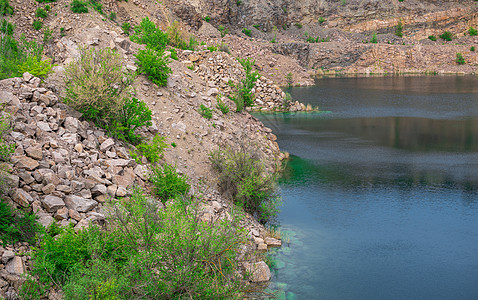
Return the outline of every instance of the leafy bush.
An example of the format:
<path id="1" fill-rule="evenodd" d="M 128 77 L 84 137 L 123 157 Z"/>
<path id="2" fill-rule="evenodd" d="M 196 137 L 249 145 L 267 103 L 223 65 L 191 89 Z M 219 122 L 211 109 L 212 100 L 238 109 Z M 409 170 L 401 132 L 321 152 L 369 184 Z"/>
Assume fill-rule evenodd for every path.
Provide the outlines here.
<path id="1" fill-rule="evenodd" d="M 230 54 L 231 54 L 228 44 L 222 41 L 217 45 L 217 49 L 222 52 L 224 52 Z"/>
<path id="2" fill-rule="evenodd" d="M 128 22 L 123 22 L 121 26 L 122 29 L 125 34 L 128 35 L 130 34 L 131 24 Z"/>
<path id="3" fill-rule="evenodd" d="M 130 98 L 130 84 L 132 79 L 130 75 L 122 71 L 122 61 L 120 55 L 109 48 L 99 49 L 90 49 L 80 48 L 80 54 L 76 61 L 69 64 L 65 69 L 65 85 L 66 96 L 64 101 L 71 106 L 82 113 L 84 118 L 92 121 L 98 126 L 105 128 L 111 125 L 124 105 L 124 100 Z"/>
<path id="4" fill-rule="evenodd" d="M 475 51 L 475 47 L 473 46 L 471 46 L 470 49 L 470 51 Z"/>
<path id="5" fill-rule="evenodd" d="M 52 71 L 53 66 L 51 62 L 51 59 L 44 60 L 40 60 L 35 56 L 29 56 L 23 63 L 18 65 L 18 69 L 21 74 L 27 72 L 37 77 L 44 78 L 45 78 L 50 74 L 54 71 Z"/>
<path id="6" fill-rule="evenodd" d="M 213 115 L 212 113 L 212 109 L 209 108 L 203 104 L 202 105 L 201 103 L 199 112 L 204 118 L 209 119 L 211 119 Z"/>
<path id="7" fill-rule="evenodd" d="M 145 50 L 139 50 L 136 56 L 138 60 L 139 71 L 148 75 L 148 78 L 154 83 L 160 86 L 166 86 L 168 77 L 172 72 L 170 68 L 166 65 L 170 62 L 168 58 L 165 57 L 163 49 L 156 51 L 152 49 L 148 48 Z"/>
<path id="8" fill-rule="evenodd" d="M 318 20 L 319 24 L 321 24 L 325 22 L 327 20 L 325 18 L 321 17 L 319 17 Z"/>
<path id="9" fill-rule="evenodd" d="M 171 56 L 170 57 L 175 60 L 178 60 L 179 59 L 177 55 L 177 52 L 175 48 L 171 48 L 167 50 L 171 53 Z"/>
<path id="10" fill-rule="evenodd" d="M 150 142 L 146 143 L 141 143 L 135 147 L 137 148 L 137 149 L 140 153 L 142 155 L 149 161 L 153 164 L 157 163 L 162 158 L 164 151 L 168 146 L 164 141 L 167 138 L 157 135 L 153 137 L 153 138 Z"/>
<path id="11" fill-rule="evenodd" d="M 430 39 L 432 41 L 436 41 L 437 40 L 436 36 L 432 35 L 431 35 L 427 37 L 429 38 L 427 39 Z"/>
<path id="12" fill-rule="evenodd" d="M 462 53 L 456 53 L 456 57 L 455 62 L 460 65 L 466 64 L 465 63 L 465 61 L 463 56 Z"/>
<path id="13" fill-rule="evenodd" d="M 210 16 L 206 16 L 202 19 L 204 19 L 204 21 L 208 22 L 212 19 L 211 18 Z"/>
<path id="14" fill-rule="evenodd" d="M 12 15 L 13 13 L 13 6 L 12 8 L 9 4 L 9 0 L 0 0 L 0 16 L 8 15 Z"/>
<path id="15" fill-rule="evenodd" d="M 114 128 L 121 139 L 125 140 L 135 145 L 141 142 L 141 137 L 135 134 L 135 130 L 141 127 L 146 126 L 152 126 L 152 113 L 146 103 L 133 97 L 133 98 L 125 100 L 124 104 L 119 111 L 115 120 Z"/>
<path id="16" fill-rule="evenodd" d="M 20 210 L 14 209 L 8 204 L 4 202 L 0 199 L 0 240 L 5 247 L 8 244 L 12 245 L 18 242 L 26 242 L 33 244 L 35 240 L 35 237 L 42 229 L 41 225 L 37 222 L 37 217 L 32 213 L 25 213 Z"/>
<path id="17" fill-rule="evenodd" d="M 73 0 L 70 5 L 72 13 L 88 13 L 87 3 L 80 0 Z"/>
<path id="18" fill-rule="evenodd" d="M 150 176 L 150 180 L 153 186 L 153 191 L 156 196 L 163 202 L 164 202 L 170 199 L 173 199 L 179 196 L 185 196 L 189 192 L 190 188 L 189 184 L 187 184 L 187 177 L 184 175 L 179 175 L 177 172 L 175 167 L 165 163 L 162 167 L 156 166 L 153 170 Z"/>
<path id="19" fill-rule="evenodd" d="M 304 26 L 300 23 L 295 23 L 295 26 L 299 29 L 300 29 Z"/>
<path id="20" fill-rule="evenodd" d="M 474 36 L 478 35 L 478 30 L 472 27 L 470 27 L 468 31 L 468 32 L 470 36 Z"/>
<path id="21" fill-rule="evenodd" d="M 445 40 L 448 41 L 452 41 L 453 37 L 452 33 L 448 31 L 446 31 L 438 37 L 440 37 L 440 38 Z"/>
<path id="22" fill-rule="evenodd" d="M 89 0 L 90 3 L 94 10 L 96 10 L 98 13 L 103 14 L 102 8 L 102 4 L 97 0 Z"/>
<path id="23" fill-rule="evenodd" d="M 245 107 L 252 106 L 254 101 L 254 96 L 252 92 L 256 82 L 259 75 L 257 71 L 252 72 L 252 69 L 255 63 L 255 59 L 251 61 L 248 57 L 247 59 L 237 59 L 243 67 L 245 71 L 245 77 L 246 78 L 242 79 L 235 92 L 232 96 L 232 100 L 236 103 L 236 111 L 242 111 Z"/>
<path id="24" fill-rule="evenodd" d="M 226 114 L 229 112 L 229 108 L 222 100 L 221 94 L 220 96 L 219 94 L 217 97 L 217 103 L 216 107 L 225 115 Z"/>
<path id="25" fill-rule="evenodd" d="M 110 12 L 109 16 L 108 18 L 113 21 L 116 20 L 117 15 L 116 12 Z"/>
<path id="26" fill-rule="evenodd" d="M 187 37 L 186 36 L 182 31 L 180 27 L 180 25 L 178 21 L 173 21 L 173 23 L 167 28 L 166 33 L 168 38 L 168 42 L 171 46 L 182 49 L 186 49 L 188 48 L 188 44 L 186 41 Z"/>
<path id="27" fill-rule="evenodd" d="M 252 36 L 252 32 L 251 29 L 245 28 L 243 28 L 242 31 L 244 34 L 250 37 Z"/>
<path id="28" fill-rule="evenodd" d="M 377 33 L 376 35 L 375 31 L 372 35 L 372 37 L 370 41 L 370 43 L 378 43 Z"/>
<path id="29" fill-rule="evenodd" d="M 168 43 L 168 36 L 164 33 L 147 17 L 143 18 L 139 26 L 135 26 L 134 30 L 135 32 L 130 39 L 134 42 L 147 45 L 150 48 L 156 50 L 163 50 Z"/>
<path id="30" fill-rule="evenodd" d="M 48 15 L 47 11 L 46 11 L 42 8 L 37 8 L 36 13 L 35 11 L 35 16 L 40 18 L 44 18 L 43 19 L 47 17 Z"/>
<path id="31" fill-rule="evenodd" d="M 11 128 L 10 123 L 10 119 L 5 117 L 0 117 L 0 161 L 5 162 L 6 162 L 10 161 L 10 159 L 15 150 L 16 145 L 14 143 L 10 144 L 6 144 L 4 140 L 3 141 L 3 137 Z M 0 174 L 2 171 L 0 167 L 0 169 Z M 0 191 L 0 195 L 1 193 L 3 191 Z"/>
<path id="32" fill-rule="evenodd" d="M 235 204 L 241 207 L 246 211 L 254 215 L 260 222 L 264 223 L 277 213 L 278 197 L 276 194 L 275 177 L 267 173 L 264 166 L 258 157 L 248 152 L 243 145 L 240 150 L 227 149 L 226 151 L 215 151 L 210 154 L 213 170 L 217 171 L 219 186 L 222 192 L 233 200 Z"/>
<path id="33" fill-rule="evenodd" d="M 7 34 L 0 36 L 0 80 L 3 79 L 13 77 L 18 77 L 22 75 L 21 71 L 25 71 L 25 67 L 20 71 L 20 66 L 27 62 L 27 65 L 33 66 L 32 70 L 37 68 L 39 66 L 32 62 L 33 57 L 39 62 L 44 48 L 35 41 L 28 42 L 23 35 L 19 42 L 11 35 Z M 48 63 L 45 63 L 45 67 L 47 68 Z M 28 68 L 27 71 L 31 71 Z"/>
<path id="34" fill-rule="evenodd" d="M 43 24 L 40 20 L 34 20 L 32 24 L 33 28 L 36 30 L 40 30 L 42 28 Z"/>

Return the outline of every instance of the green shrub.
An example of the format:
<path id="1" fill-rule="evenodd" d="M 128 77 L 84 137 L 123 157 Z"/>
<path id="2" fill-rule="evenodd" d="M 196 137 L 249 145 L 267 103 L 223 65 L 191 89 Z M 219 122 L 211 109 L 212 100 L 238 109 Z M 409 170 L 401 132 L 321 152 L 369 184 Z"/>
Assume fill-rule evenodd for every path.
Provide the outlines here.
<path id="1" fill-rule="evenodd" d="M 110 12 L 109 17 L 109 19 L 113 21 L 116 20 L 117 15 L 116 12 Z"/>
<path id="2" fill-rule="evenodd" d="M 180 27 L 179 21 L 175 21 L 167 28 L 166 33 L 168 38 L 168 42 L 171 46 L 182 49 L 188 49 L 188 43 L 186 42 L 186 38 Z"/>
<path id="3" fill-rule="evenodd" d="M 115 130 L 119 138 L 129 142 L 134 145 L 141 143 L 141 138 L 139 135 L 135 134 L 135 130 L 141 127 L 148 126 L 152 126 L 152 113 L 146 103 L 133 97 L 130 99 L 126 99 L 123 105 L 115 118 L 113 130 Z"/>
<path id="4" fill-rule="evenodd" d="M 35 16 L 40 18 L 44 18 L 43 19 L 47 17 L 48 15 L 47 11 L 46 11 L 42 8 L 37 8 L 36 13 L 35 11 Z"/>
<path id="5" fill-rule="evenodd" d="M 147 17 L 143 18 L 139 26 L 135 26 L 134 30 L 134 34 L 129 38 L 134 42 L 147 45 L 150 48 L 156 50 L 161 50 L 165 48 L 168 43 L 168 35 L 164 33 Z"/>
<path id="6" fill-rule="evenodd" d="M 474 36 L 478 35 L 478 30 L 472 27 L 470 27 L 468 31 L 468 32 L 470 36 Z"/>
<path id="7" fill-rule="evenodd" d="M 325 22 L 327 20 L 325 18 L 321 17 L 319 17 L 318 20 L 319 24 L 321 24 Z"/>
<path id="8" fill-rule="evenodd" d="M 219 186 L 222 192 L 233 200 L 235 204 L 241 207 L 246 211 L 254 215 L 260 222 L 264 223 L 277 213 L 278 198 L 276 192 L 275 181 L 275 177 L 267 173 L 263 164 L 255 155 L 251 154 L 243 147 L 239 150 L 228 149 L 224 151 L 216 151 L 209 154 L 213 169 L 218 175 Z"/>
<path id="9" fill-rule="evenodd" d="M 3 162 L 9 162 L 11 157 L 14 152 L 16 147 L 15 143 L 7 144 L 5 142 L 3 138 L 4 135 L 11 130 L 10 121 L 10 119 L 5 117 L 0 117 L 0 161 Z M 0 167 L 0 173 L 2 173 L 3 172 Z M 1 193 L 3 191 L 0 191 L 0 195 Z"/>
<path id="10" fill-rule="evenodd" d="M 51 6 L 50 5 L 46 5 L 45 8 L 45 9 L 48 13 L 51 9 Z"/>
<path id="11" fill-rule="evenodd" d="M 179 59 L 177 55 L 177 52 L 175 48 L 171 48 L 167 50 L 171 53 L 171 56 L 170 57 L 175 60 L 178 60 Z"/>
<path id="12" fill-rule="evenodd" d="M 201 104 L 200 107 L 199 112 L 201 115 L 202 116 L 207 119 L 211 119 L 213 115 L 212 113 L 212 109 L 210 108 L 209 108 L 203 104 Z"/>
<path id="13" fill-rule="evenodd" d="M 23 211 L 12 208 L 11 206 L 0 199 L 0 240 L 5 247 L 8 244 L 12 245 L 18 242 L 27 242 L 31 244 L 35 243 L 35 236 L 42 231 L 41 225 L 37 221 L 37 217 L 32 213 L 24 213 Z"/>
<path id="14" fill-rule="evenodd" d="M 250 37 L 252 36 L 252 32 L 251 29 L 245 28 L 243 28 L 242 31 L 244 34 Z"/>
<path id="15" fill-rule="evenodd" d="M 204 19 L 204 21 L 208 22 L 212 19 L 211 18 L 210 16 L 206 16 L 202 19 Z"/>
<path id="16" fill-rule="evenodd" d="M 470 49 L 470 51 L 473 51 L 471 52 L 475 51 L 475 47 L 473 46 L 471 46 Z"/>
<path id="17" fill-rule="evenodd" d="M 100 0 L 89 0 L 90 4 L 93 8 L 93 9 L 97 11 L 98 13 L 103 14 L 102 8 L 102 4 L 98 1 Z"/>
<path id="18" fill-rule="evenodd" d="M 139 50 L 136 56 L 138 60 L 137 63 L 139 67 L 139 72 L 147 74 L 149 79 L 154 83 L 160 86 L 166 86 L 168 77 L 172 72 L 170 68 L 168 67 L 169 59 L 164 56 L 164 50 L 155 51 L 155 50 L 147 48 L 146 50 Z"/>
<path id="19" fill-rule="evenodd" d="M 293 82 L 293 75 L 290 71 L 285 77 L 286 82 L 287 84 L 287 88 L 290 90 L 292 88 Z"/>
<path id="20" fill-rule="evenodd" d="M 452 41 L 453 37 L 452 33 L 448 31 L 446 31 L 438 37 L 440 37 L 440 38 L 445 40 L 448 41 Z"/>
<path id="21" fill-rule="evenodd" d="M 0 36 L 0 80 L 3 79 L 13 77 L 18 77 L 22 75 L 20 68 L 26 61 L 28 65 L 37 66 L 36 64 L 28 63 L 30 61 L 35 57 L 38 61 L 42 57 L 43 47 L 35 41 L 28 42 L 23 35 L 18 42 L 12 35 L 7 34 Z"/>
<path id="22" fill-rule="evenodd" d="M 224 115 L 228 113 L 229 112 L 229 108 L 222 100 L 222 99 L 221 95 L 218 95 L 217 98 L 217 103 L 216 108 L 218 108 Z"/>
<path id="23" fill-rule="evenodd" d="M 208 46 L 207 49 L 208 50 L 211 52 L 214 52 L 218 50 L 216 46 Z"/>
<path id="24" fill-rule="evenodd" d="M 128 35 L 130 34 L 131 24 L 128 22 L 123 22 L 121 26 L 122 29 L 125 34 Z"/>
<path id="25" fill-rule="evenodd" d="M 255 60 L 250 61 L 250 58 L 245 59 L 237 59 L 243 67 L 245 72 L 245 78 L 241 80 L 241 81 L 231 99 L 235 102 L 236 106 L 236 111 L 240 112 L 246 107 L 253 105 L 254 99 L 254 95 L 252 91 L 259 75 L 257 71 L 252 72 L 252 69 L 255 63 Z"/>
<path id="26" fill-rule="evenodd" d="M 217 45 L 217 49 L 222 52 L 227 52 L 225 53 L 231 54 L 228 44 L 222 41 Z"/>
<path id="27" fill-rule="evenodd" d="M 463 56 L 462 53 L 456 53 L 456 57 L 455 62 L 460 65 L 466 64 L 465 63 L 465 61 Z"/>
<path id="28" fill-rule="evenodd" d="M 155 135 L 152 140 L 146 143 L 143 142 L 136 146 L 137 149 L 140 153 L 142 155 L 149 161 L 153 164 L 157 163 L 163 156 L 164 151 L 168 146 L 169 145 L 164 142 L 166 138 L 158 135 Z"/>
<path id="29" fill-rule="evenodd" d="M 399 37 L 403 37 L 403 24 L 401 20 L 400 20 L 395 28 L 395 35 Z"/>
<path id="30" fill-rule="evenodd" d="M 40 20 L 34 20 L 32 24 L 33 28 L 36 30 L 40 30 L 42 28 L 43 24 Z"/>
<path id="31" fill-rule="evenodd" d="M 52 70 L 53 66 L 51 62 L 51 59 L 43 60 L 43 61 L 34 56 L 29 56 L 23 63 L 18 65 L 18 69 L 21 74 L 27 72 L 37 77 L 44 78 L 49 77 L 47 76 L 53 72 Z"/>
<path id="32" fill-rule="evenodd" d="M 84 118 L 94 122 L 98 127 L 106 128 L 112 124 L 117 117 L 118 112 L 122 109 L 125 99 L 130 99 L 131 89 L 130 84 L 132 80 L 132 76 L 122 71 L 122 60 L 120 55 L 109 48 L 97 49 L 92 49 L 80 48 L 80 53 L 79 57 L 65 68 L 65 87 L 66 95 L 64 101 L 71 106 L 82 113 Z"/>
<path id="33" fill-rule="evenodd" d="M 162 167 L 158 166 L 154 167 L 150 176 L 150 180 L 152 184 L 154 194 L 163 202 L 180 196 L 184 196 L 190 191 L 190 186 L 187 182 L 187 177 L 184 175 L 179 175 L 177 172 L 175 167 L 165 163 Z"/>
<path id="34" fill-rule="evenodd" d="M 13 15 L 13 7 L 9 5 L 9 0 L 0 0 L 0 16 L 9 15 Z"/>
<path id="35" fill-rule="evenodd" d="M 9 22 L 4 19 L 3 19 L 0 25 L 0 32 L 3 33 L 7 35 L 13 35 L 14 30 L 14 26 L 13 24 Z"/>
<path id="36" fill-rule="evenodd" d="M 300 23 L 295 23 L 295 26 L 299 29 L 300 29 L 304 26 Z"/>
<path id="37" fill-rule="evenodd" d="M 72 13 L 88 13 L 87 3 L 80 0 L 73 0 L 70 5 Z"/>
<path id="38" fill-rule="evenodd" d="M 436 36 L 432 35 L 431 35 L 427 37 L 429 38 L 427 39 L 430 39 L 432 41 L 436 41 L 437 40 Z"/>

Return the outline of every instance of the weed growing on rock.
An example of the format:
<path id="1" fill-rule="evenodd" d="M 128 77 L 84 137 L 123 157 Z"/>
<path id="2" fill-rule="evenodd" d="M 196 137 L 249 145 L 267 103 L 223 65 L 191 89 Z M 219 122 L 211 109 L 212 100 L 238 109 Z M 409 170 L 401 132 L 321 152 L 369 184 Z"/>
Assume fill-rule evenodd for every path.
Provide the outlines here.
<path id="1" fill-rule="evenodd" d="M 98 13 L 103 14 L 102 8 L 103 8 L 102 4 L 97 0 L 89 0 L 90 5 L 94 8 L 93 9 L 97 11 Z"/>
<path id="2" fill-rule="evenodd" d="M 251 29 L 245 28 L 243 28 L 242 31 L 244 34 L 250 37 L 252 36 L 252 32 Z"/>
<path id="3" fill-rule="evenodd" d="M 235 204 L 239 206 L 256 217 L 260 222 L 264 223 L 277 213 L 278 197 L 276 193 L 275 181 L 275 177 L 267 173 L 263 164 L 258 157 L 242 146 L 240 150 L 228 149 L 224 151 L 219 150 L 211 153 L 210 158 L 213 170 L 218 174 L 219 185 L 222 192 L 233 200 Z"/>
<path id="4" fill-rule="evenodd" d="M 216 108 L 220 110 L 224 115 L 228 113 L 229 112 L 229 108 L 222 100 L 222 96 L 220 95 L 218 95 L 216 99 L 217 99 L 217 103 Z"/>
<path id="5" fill-rule="evenodd" d="M 436 36 L 432 35 L 431 35 L 427 37 L 429 38 L 427 39 L 430 39 L 432 41 L 436 41 L 437 40 Z"/>
<path id="6" fill-rule="evenodd" d="M 403 37 L 403 24 L 401 20 L 400 20 L 395 28 L 395 35 L 399 37 Z"/>
<path id="7" fill-rule="evenodd" d="M 474 36 L 478 35 L 478 30 L 473 27 L 470 27 L 468 31 L 468 33 L 470 36 Z"/>
<path id="8" fill-rule="evenodd" d="M 200 107 L 199 112 L 201 115 L 202 116 L 207 119 L 211 119 L 213 115 L 212 113 L 212 109 L 210 108 L 209 108 L 203 104 L 201 104 Z"/>
<path id="9" fill-rule="evenodd" d="M 40 18 L 44 18 L 43 19 L 47 17 L 48 15 L 47 11 L 46 11 L 42 8 L 37 8 L 36 13 L 35 11 L 35 16 Z"/>
<path id="10" fill-rule="evenodd" d="M 134 34 L 129 38 L 134 42 L 147 45 L 150 48 L 156 50 L 161 50 L 165 48 L 168 43 L 168 36 L 163 32 L 147 17 L 143 18 L 139 26 L 135 26 L 134 30 Z"/>
<path id="11" fill-rule="evenodd" d="M 465 64 L 465 60 L 462 54 L 463 53 L 456 53 L 456 57 L 455 62 L 460 65 L 461 65 Z"/>
<path id="12" fill-rule="evenodd" d="M 37 221 L 37 216 L 32 213 L 26 213 L 20 210 L 12 208 L 11 206 L 0 199 L 0 240 L 5 247 L 8 244 L 12 245 L 18 242 L 27 242 L 31 244 L 35 243 L 35 236 L 42 231 L 42 227 Z"/>
<path id="13" fill-rule="evenodd" d="M 26 72 L 27 72 L 37 77 L 44 78 L 45 78 L 54 71 L 52 71 L 53 66 L 51 60 L 52 59 L 40 60 L 35 56 L 29 56 L 23 63 L 18 65 L 18 69 L 21 75 L 22 74 Z"/>
<path id="14" fill-rule="evenodd" d="M 182 49 L 188 49 L 188 43 L 186 42 L 187 38 L 185 33 L 181 30 L 180 25 L 178 21 L 174 21 L 167 29 L 166 31 L 169 43 L 171 46 Z"/>
<path id="15" fill-rule="evenodd" d="M 126 35 L 129 35 L 130 34 L 131 24 L 128 22 L 123 22 L 121 26 L 121 28 Z"/>
<path id="16" fill-rule="evenodd" d="M 256 71 L 252 72 L 253 67 L 255 63 L 255 60 L 250 60 L 250 58 L 245 59 L 237 59 L 243 67 L 245 72 L 245 78 L 241 80 L 240 84 L 238 85 L 235 93 L 233 94 L 231 99 L 235 102 L 236 106 L 236 111 L 239 112 L 243 110 L 246 107 L 252 106 L 254 101 L 254 96 L 252 92 L 258 77 L 259 77 L 259 73 Z"/>
<path id="17" fill-rule="evenodd" d="M 170 57 L 175 60 L 178 60 L 179 59 L 177 55 L 177 52 L 175 48 L 171 48 L 167 50 L 171 53 Z"/>
<path id="18" fill-rule="evenodd" d="M 137 63 L 139 67 L 139 71 L 143 73 L 147 74 L 148 78 L 154 83 L 160 86 L 166 86 L 168 77 L 172 73 L 171 69 L 167 65 L 170 61 L 164 54 L 164 50 L 155 50 L 148 48 L 145 50 L 139 50 L 136 58 L 138 59 Z"/>
<path id="19" fill-rule="evenodd" d="M 9 22 L 4 19 L 3 19 L 0 25 L 0 32 L 3 33 L 7 35 L 13 35 L 14 30 L 14 26 L 13 24 Z"/>
<path id="20" fill-rule="evenodd" d="M 473 46 L 471 46 L 470 49 L 470 51 L 473 51 L 471 52 L 475 51 L 475 47 Z"/>
<path id="21" fill-rule="evenodd" d="M 376 32 L 375 31 L 372 35 L 372 37 L 370 41 L 370 43 L 378 43 L 378 40 Z"/>
<path id="22" fill-rule="evenodd" d="M 134 145 L 140 144 L 142 137 L 136 134 L 135 135 L 135 130 L 145 126 L 152 126 L 152 113 L 146 103 L 133 97 L 130 99 L 126 99 L 123 105 L 117 114 L 113 122 L 112 130 L 115 134 L 114 135 L 121 139 L 129 142 Z"/>
<path id="23" fill-rule="evenodd" d="M 166 202 L 167 200 L 176 198 L 181 196 L 185 196 L 189 192 L 190 188 L 189 184 L 187 182 L 187 177 L 184 175 L 179 175 L 177 172 L 175 167 L 168 164 L 164 164 L 163 166 L 158 166 L 154 167 L 150 176 L 150 180 L 152 184 L 154 193 L 162 202 Z"/>
<path id="24" fill-rule="evenodd" d="M 229 30 L 222 25 L 220 25 L 219 24 L 218 29 L 220 32 L 221 33 L 221 37 L 224 37 L 227 33 L 228 35 Z"/>
<path id="25" fill-rule="evenodd" d="M 36 30 L 40 30 L 42 28 L 43 24 L 40 20 L 36 19 L 38 20 L 34 20 L 32 24 L 33 28 Z"/>

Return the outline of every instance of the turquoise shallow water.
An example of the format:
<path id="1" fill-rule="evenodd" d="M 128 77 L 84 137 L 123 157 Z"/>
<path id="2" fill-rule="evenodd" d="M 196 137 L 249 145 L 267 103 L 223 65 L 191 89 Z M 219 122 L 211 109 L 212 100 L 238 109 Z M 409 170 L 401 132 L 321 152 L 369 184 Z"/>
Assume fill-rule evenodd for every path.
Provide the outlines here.
<path id="1" fill-rule="evenodd" d="M 292 155 L 280 183 L 284 203 L 279 217 L 284 244 L 274 255 L 273 282 L 270 287 L 282 289 L 279 298 L 296 299 L 478 299 L 478 88 L 478 79 L 474 77 L 394 77 L 390 78 L 320 79 L 315 87 L 292 89 L 293 97 L 320 107 L 329 113 L 259 115 L 266 125 L 271 127 L 277 136 L 280 147 Z"/>

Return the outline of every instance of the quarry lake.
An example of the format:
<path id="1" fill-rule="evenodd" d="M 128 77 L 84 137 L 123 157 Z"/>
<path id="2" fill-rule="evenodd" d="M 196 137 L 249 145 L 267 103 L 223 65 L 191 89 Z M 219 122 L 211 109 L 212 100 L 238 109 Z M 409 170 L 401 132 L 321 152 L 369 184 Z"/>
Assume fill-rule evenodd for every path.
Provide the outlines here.
<path id="1" fill-rule="evenodd" d="M 284 245 L 271 256 L 273 277 L 272 289 L 281 288 L 280 299 L 478 299 L 478 77 L 469 76 L 457 77 L 434 76 L 430 77 L 341 78 L 319 79 L 314 87 L 290 89 L 293 99 L 319 107 L 322 112 L 265 114 L 257 115 L 277 136 L 280 149 L 291 154 L 280 182 L 280 192 L 283 199 L 279 220 Z"/>

